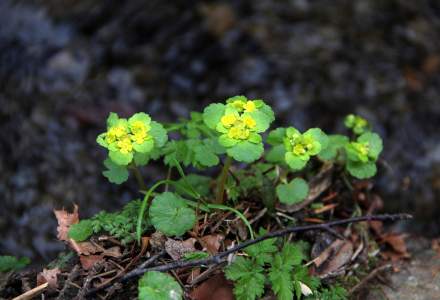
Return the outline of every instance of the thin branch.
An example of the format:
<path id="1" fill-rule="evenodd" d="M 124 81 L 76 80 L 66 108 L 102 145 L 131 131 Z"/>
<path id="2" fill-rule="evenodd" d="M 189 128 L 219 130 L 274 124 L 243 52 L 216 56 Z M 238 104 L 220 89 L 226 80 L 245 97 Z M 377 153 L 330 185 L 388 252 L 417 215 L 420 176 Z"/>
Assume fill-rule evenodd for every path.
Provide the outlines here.
<path id="1" fill-rule="evenodd" d="M 408 214 L 386 214 L 382 215 L 371 215 L 356 217 L 328 222 L 327 223 L 298 226 L 287 227 L 283 229 L 266 234 L 255 239 L 245 241 L 226 251 L 218 253 L 219 254 L 203 259 L 186 261 L 188 260 L 180 260 L 152 267 L 139 267 L 122 277 L 119 281 L 124 282 L 150 271 L 158 271 L 163 272 L 181 268 L 203 266 L 207 266 L 224 262 L 228 255 L 232 254 L 252 245 L 268 239 L 280 237 L 293 233 L 314 230 L 326 230 L 330 227 L 358 222 L 368 221 L 403 220 L 412 218 L 412 216 Z M 98 290 L 90 290 L 89 295 L 97 292 Z M 105 288 L 108 286 L 103 286 L 99 288 Z"/>
<path id="2" fill-rule="evenodd" d="M 392 267 L 392 265 L 390 264 L 386 264 L 376 268 L 372 271 L 356 285 L 352 288 L 350 289 L 349 294 L 350 295 L 351 295 L 357 292 L 364 287 L 365 287 L 366 283 L 367 283 L 371 280 L 379 274 L 377 273 L 379 273 Z"/>

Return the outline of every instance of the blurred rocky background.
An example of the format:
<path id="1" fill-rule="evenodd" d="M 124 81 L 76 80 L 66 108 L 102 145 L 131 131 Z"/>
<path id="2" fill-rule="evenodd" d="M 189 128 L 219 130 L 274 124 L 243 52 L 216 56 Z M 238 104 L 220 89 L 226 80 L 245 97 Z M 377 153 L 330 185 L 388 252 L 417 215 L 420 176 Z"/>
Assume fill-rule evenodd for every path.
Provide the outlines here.
<path id="1" fill-rule="evenodd" d="M 293 125 L 301 129 L 316 125 L 331 133 L 342 130 L 342 118 L 347 113 L 356 112 L 369 119 L 385 141 L 385 148 L 376 187 L 384 199 L 386 210 L 413 212 L 418 218 L 405 229 L 428 235 L 440 234 L 440 2 L 433 0 L 356 0 L 300 0 L 218 1 L 100 0 L 38 0 L 20 1 L 0 0 L 0 253 L 31 257 L 36 262 L 48 262 L 62 246 L 56 239 L 56 223 L 51 209 L 78 203 L 82 217 L 88 217 L 102 209 L 115 210 L 137 195 L 135 186 L 114 187 L 101 174 L 101 163 L 106 153 L 95 144 L 96 135 L 102 131 L 109 110 L 125 115 L 144 110 L 161 122 L 172 121 L 202 107 L 212 101 L 221 101 L 229 96 L 239 94 L 264 99 L 273 106 L 278 116 L 277 125 Z M 145 173 L 150 180 L 164 177 L 162 170 L 153 164 Z"/>

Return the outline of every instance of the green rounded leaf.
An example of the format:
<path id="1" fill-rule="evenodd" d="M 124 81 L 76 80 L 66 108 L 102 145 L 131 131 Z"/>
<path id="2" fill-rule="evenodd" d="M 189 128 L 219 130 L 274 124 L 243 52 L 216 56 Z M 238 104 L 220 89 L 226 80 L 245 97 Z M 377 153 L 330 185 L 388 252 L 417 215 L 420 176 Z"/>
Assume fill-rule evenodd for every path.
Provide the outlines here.
<path id="1" fill-rule="evenodd" d="M 133 149 L 138 152 L 143 153 L 145 154 L 150 152 L 153 148 L 154 146 L 154 142 L 152 138 L 146 140 L 141 144 L 133 143 Z"/>
<path id="2" fill-rule="evenodd" d="M 270 125 L 274 119 L 273 116 L 268 115 L 263 112 L 264 111 L 259 110 L 255 110 L 255 111 L 243 114 L 244 116 L 247 115 L 251 117 L 256 121 L 256 125 L 254 129 L 255 131 L 259 133 L 264 132 L 270 127 Z"/>
<path id="3" fill-rule="evenodd" d="M 108 148 L 108 145 L 106 141 L 105 140 L 106 134 L 108 133 L 102 133 L 100 134 L 99 134 L 96 140 L 99 145 L 103 147 Z"/>
<path id="4" fill-rule="evenodd" d="M 128 122 L 130 125 L 135 122 L 138 121 L 145 123 L 145 125 L 146 125 L 150 124 L 151 120 L 151 118 L 148 114 L 141 112 L 140 113 L 136 113 L 129 118 L 128 121 Z"/>
<path id="5" fill-rule="evenodd" d="M 349 160 L 346 165 L 346 168 L 349 173 L 354 177 L 358 178 L 359 179 L 365 179 L 373 177 L 376 174 L 377 170 L 376 164 L 373 162 L 369 162 L 365 163 L 352 161 Z"/>
<path id="6" fill-rule="evenodd" d="M 227 149 L 227 154 L 232 157 L 237 161 L 249 163 L 253 162 L 259 159 L 262 155 L 264 151 L 264 148 L 262 143 L 256 144 L 246 141 L 242 141 L 244 142 L 238 142 L 237 144 L 232 147 Z"/>
<path id="7" fill-rule="evenodd" d="M 202 165 L 208 167 L 212 167 L 218 165 L 220 161 L 217 155 L 211 151 L 208 147 L 204 145 L 201 145 L 194 148 L 195 156 L 195 160 L 201 164 Z"/>
<path id="8" fill-rule="evenodd" d="M 300 158 L 302 157 L 296 156 L 291 152 L 286 152 L 285 155 L 285 160 L 288 165 L 291 169 L 296 171 L 299 170 L 303 169 L 306 165 L 309 159 L 310 158 L 304 159 Z"/>
<path id="9" fill-rule="evenodd" d="M 280 144 L 273 147 L 269 150 L 265 156 L 266 161 L 273 163 L 279 163 L 284 162 L 286 153 L 285 148 L 286 147 L 282 144 Z"/>
<path id="10" fill-rule="evenodd" d="M 129 173 L 126 167 L 127 166 L 121 166 L 114 163 L 111 159 L 107 158 L 104 162 L 104 166 L 108 169 L 104 171 L 103 170 L 103 175 L 111 182 L 116 184 L 120 184 L 124 182 L 128 179 L 129 175 Z"/>
<path id="11" fill-rule="evenodd" d="M 304 136 L 308 136 L 308 135 L 312 136 L 315 140 L 319 142 L 321 146 L 321 151 L 327 147 L 328 145 L 328 138 L 327 136 L 321 129 L 317 128 L 311 128 L 304 133 Z"/>
<path id="12" fill-rule="evenodd" d="M 133 158 L 133 154 L 131 153 L 124 154 L 119 151 L 115 150 L 117 151 L 109 151 L 109 156 L 112 161 L 116 164 L 121 166 L 125 166 L 129 164 L 132 160 Z"/>
<path id="13" fill-rule="evenodd" d="M 208 106 L 204 109 L 203 116 L 203 120 L 206 125 L 210 128 L 215 129 L 217 125 L 220 121 L 225 111 L 225 105 L 223 104 L 217 103 L 213 103 Z"/>
<path id="14" fill-rule="evenodd" d="M 268 136 L 266 142 L 271 145 L 276 145 L 283 144 L 286 133 L 286 129 L 281 127 L 271 131 Z"/>
<path id="15" fill-rule="evenodd" d="M 176 194 L 170 192 L 166 192 L 156 196 L 153 200 L 149 211 L 151 222 L 156 229 L 168 236 L 181 236 L 194 226 L 196 219 L 195 213 L 193 209 L 189 208 L 185 200 Z"/>
<path id="16" fill-rule="evenodd" d="M 238 142 L 239 141 L 231 138 L 226 134 L 224 134 L 220 136 L 218 140 L 219 144 L 223 146 L 224 147 L 228 148 L 233 146 L 237 144 Z"/>
<path id="17" fill-rule="evenodd" d="M 151 271 L 144 274 L 139 281 L 138 286 L 138 296 L 139 300 L 177 300 L 182 299 L 183 295 L 182 289 L 178 283 L 174 280 L 174 278 L 167 274 L 155 271 Z"/>
<path id="18" fill-rule="evenodd" d="M 134 161 L 137 167 L 138 166 L 145 166 L 149 162 L 150 156 L 151 155 L 143 153 L 137 152 L 135 152 L 134 155 Z"/>
<path id="19" fill-rule="evenodd" d="M 93 224 L 92 220 L 83 220 L 79 222 L 79 223 L 71 225 L 68 232 L 68 236 L 74 240 L 78 242 L 81 242 L 87 240 L 93 233 Z"/>
<path id="20" fill-rule="evenodd" d="M 294 178 L 290 183 L 286 184 L 281 184 L 277 186 L 276 191 L 278 197 L 280 202 L 291 205 L 302 201 L 306 198 L 309 192 L 309 188 L 307 183 L 304 179 L 300 178 Z"/>
<path id="21" fill-rule="evenodd" d="M 383 143 L 381 138 L 378 134 L 370 132 L 369 132 L 362 134 L 358 139 L 359 142 L 367 142 L 369 146 L 369 154 L 372 158 L 377 159 L 380 153 L 382 152 L 383 148 Z"/>
<path id="22" fill-rule="evenodd" d="M 116 125 L 119 119 L 118 115 L 115 113 L 114 112 L 110 112 L 106 122 L 108 128 L 113 126 Z"/>
<path id="23" fill-rule="evenodd" d="M 164 129 L 163 125 L 157 122 L 153 121 L 150 124 L 151 128 L 149 132 L 153 138 L 155 143 L 155 147 L 159 147 L 159 148 L 164 146 L 168 139 L 167 131 Z"/>
<path id="24" fill-rule="evenodd" d="M 345 147 L 348 144 L 349 140 L 347 136 L 339 135 L 330 135 L 329 138 L 328 146 L 319 153 L 318 157 L 323 160 L 330 160 L 335 159 L 339 151 Z"/>

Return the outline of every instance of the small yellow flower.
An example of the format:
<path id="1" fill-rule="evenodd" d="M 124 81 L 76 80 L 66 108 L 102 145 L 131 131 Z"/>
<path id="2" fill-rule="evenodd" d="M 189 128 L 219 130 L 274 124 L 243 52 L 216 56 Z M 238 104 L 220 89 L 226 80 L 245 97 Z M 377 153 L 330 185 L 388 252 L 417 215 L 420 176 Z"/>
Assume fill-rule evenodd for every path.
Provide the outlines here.
<path id="1" fill-rule="evenodd" d="M 245 116 L 243 119 L 243 123 L 249 128 L 254 128 L 256 126 L 256 122 L 253 118 L 249 116 Z"/>
<path id="2" fill-rule="evenodd" d="M 232 106 L 238 110 L 238 111 L 242 111 L 243 110 L 244 102 L 241 100 L 236 100 L 232 102 Z"/>
<path id="3" fill-rule="evenodd" d="M 302 144 L 296 144 L 293 148 L 293 153 L 296 155 L 300 156 L 306 153 L 306 150 Z"/>
<path id="4" fill-rule="evenodd" d="M 109 144 L 113 143 L 118 139 L 126 135 L 127 131 L 125 127 L 120 125 L 116 125 L 116 126 L 111 127 L 108 131 L 106 135 L 106 142 Z"/>
<path id="5" fill-rule="evenodd" d="M 123 137 L 117 142 L 117 146 L 119 147 L 121 153 L 126 154 L 132 152 L 133 148 L 132 142 L 129 136 L 127 135 Z"/>
<path id="6" fill-rule="evenodd" d="M 250 133 L 249 129 L 244 128 L 246 127 L 240 126 L 235 126 L 231 128 L 230 128 L 228 132 L 228 136 L 233 139 L 239 139 L 243 140 L 248 138 Z"/>
<path id="7" fill-rule="evenodd" d="M 226 114 L 228 115 L 224 115 L 221 119 L 221 122 L 223 126 L 227 128 L 233 125 L 237 120 L 236 116 L 233 114 Z"/>
<path id="8" fill-rule="evenodd" d="M 252 112 L 256 110 L 256 107 L 254 102 L 252 101 L 247 101 L 246 103 L 241 106 L 244 108 L 245 112 Z"/>

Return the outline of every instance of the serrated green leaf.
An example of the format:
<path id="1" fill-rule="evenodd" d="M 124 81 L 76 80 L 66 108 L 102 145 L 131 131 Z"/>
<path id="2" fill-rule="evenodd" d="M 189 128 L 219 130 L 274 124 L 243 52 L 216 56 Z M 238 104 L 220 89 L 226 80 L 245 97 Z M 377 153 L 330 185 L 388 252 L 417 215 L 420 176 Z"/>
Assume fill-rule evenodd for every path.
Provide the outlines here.
<path id="1" fill-rule="evenodd" d="M 304 179 L 300 178 L 294 178 L 290 183 L 286 184 L 279 184 L 276 189 L 277 196 L 279 197 L 280 202 L 291 205 L 302 201 L 306 198 L 309 192 L 309 188 L 307 183 Z"/>
<path id="2" fill-rule="evenodd" d="M 93 224 L 92 220 L 81 220 L 80 222 L 69 227 L 68 236 L 74 240 L 78 242 L 81 242 L 87 240 L 93 233 Z"/>
<path id="3" fill-rule="evenodd" d="M 299 266 L 306 257 L 303 251 L 303 250 L 302 246 L 297 245 L 294 243 L 285 243 L 283 247 L 281 252 L 281 256 L 283 261 L 283 264 L 287 266 Z"/>
<path id="4" fill-rule="evenodd" d="M 257 110 L 252 112 L 242 114 L 245 116 L 248 115 L 254 119 L 256 123 L 254 130 L 259 133 L 264 132 L 269 128 L 272 121 L 274 120 L 273 115 L 268 115 L 262 111 L 261 110 Z"/>
<path id="5" fill-rule="evenodd" d="M 272 239 L 268 239 L 256 244 L 250 246 L 245 248 L 244 250 L 248 255 L 254 259 L 258 265 L 263 265 L 266 263 L 270 263 L 272 260 L 272 254 L 278 251 L 278 249 L 275 244 L 276 240 L 275 238 Z M 264 229 L 260 228 L 259 235 L 260 236 L 264 235 L 266 232 Z"/>
<path id="6" fill-rule="evenodd" d="M 189 208 L 185 200 L 176 194 L 170 192 L 166 192 L 156 196 L 152 202 L 149 212 L 152 224 L 157 230 L 168 236 L 181 236 L 194 226 L 196 219 L 195 213 L 193 209 Z"/>
<path id="7" fill-rule="evenodd" d="M 212 103 L 204 109 L 203 116 L 203 120 L 206 125 L 211 129 L 215 129 L 217 125 L 220 121 L 225 111 L 225 106 L 224 104 L 216 103 Z"/>
<path id="8" fill-rule="evenodd" d="M 104 166 L 108 169 L 104 171 L 103 170 L 103 175 L 111 182 L 116 184 L 120 184 L 124 182 L 128 179 L 129 175 L 129 173 L 126 166 L 121 166 L 116 164 L 109 158 L 107 158 L 104 162 Z"/>
<path id="9" fill-rule="evenodd" d="M 249 163 L 253 162 L 259 159 L 263 153 L 264 152 L 264 148 L 262 144 L 254 144 L 247 141 L 243 141 L 238 143 L 232 147 L 227 149 L 227 151 L 228 155 L 232 157 L 237 161 Z"/>
<path id="10" fill-rule="evenodd" d="M 227 279 L 234 281 L 234 294 L 237 300 L 254 300 L 258 297 L 261 297 L 264 293 L 264 289 L 265 277 L 263 273 L 263 268 L 255 263 L 249 259 L 246 259 L 242 257 L 237 257 L 232 264 L 225 268 L 225 275 Z"/>
<path id="11" fill-rule="evenodd" d="M 177 300 L 182 299 L 183 295 L 183 291 L 179 284 L 174 280 L 171 276 L 164 273 L 153 271 L 151 271 L 144 274 L 139 281 L 138 286 L 139 300 Z"/>
<path id="12" fill-rule="evenodd" d="M 347 136 L 339 135 L 329 135 L 329 140 L 327 148 L 323 149 L 319 154 L 318 157 L 323 160 L 331 160 L 335 159 L 339 151 L 345 147 L 345 146 L 349 141 L 349 140 Z"/>
<path id="13" fill-rule="evenodd" d="M 269 280 L 271 284 L 272 289 L 279 300 L 293 300 L 293 287 L 294 289 L 293 282 L 291 272 L 291 268 L 283 264 L 283 260 L 281 255 L 277 254 L 274 258 L 272 265 L 269 272 Z"/>
<path id="14" fill-rule="evenodd" d="M 30 259 L 26 257 L 23 257 L 19 259 L 13 256 L 0 256 L 0 273 L 2 272 L 17 271 L 23 268 L 29 264 L 30 263 Z"/>
<path id="15" fill-rule="evenodd" d="M 141 144 L 133 143 L 133 149 L 138 152 L 143 153 L 145 154 L 150 152 L 153 148 L 154 146 L 154 142 L 152 138 L 146 140 L 142 143 Z"/>
<path id="16" fill-rule="evenodd" d="M 347 161 L 346 168 L 349 173 L 353 176 L 359 179 L 364 179 L 373 177 L 376 174 L 377 170 L 376 164 L 373 162 L 367 162 L 367 163 L 351 161 L 349 161 L 351 160 Z"/>
<path id="17" fill-rule="evenodd" d="M 306 136 L 310 135 L 311 136 L 317 141 L 320 143 L 321 147 L 320 148 L 320 152 L 328 146 L 328 138 L 327 136 L 321 129 L 317 128 L 312 128 L 310 129 L 309 129 L 302 135 Z"/>

